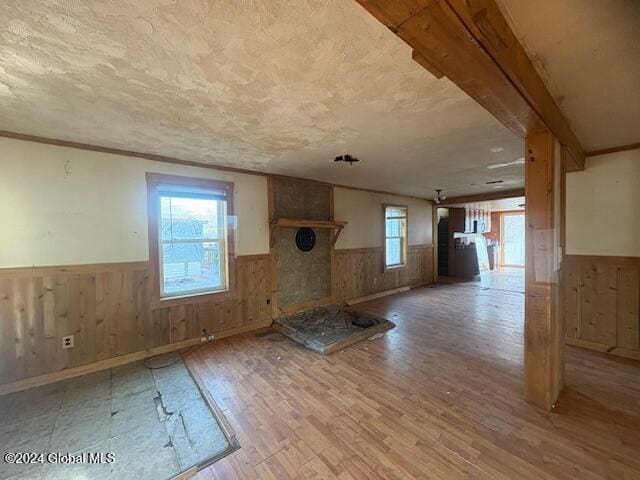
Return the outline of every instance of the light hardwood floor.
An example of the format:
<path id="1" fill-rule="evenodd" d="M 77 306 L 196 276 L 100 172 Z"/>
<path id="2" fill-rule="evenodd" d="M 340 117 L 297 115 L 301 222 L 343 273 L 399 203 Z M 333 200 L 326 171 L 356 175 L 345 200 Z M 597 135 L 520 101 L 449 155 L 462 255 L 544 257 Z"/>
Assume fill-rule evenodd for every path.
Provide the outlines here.
<path id="1" fill-rule="evenodd" d="M 398 326 L 380 339 L 366 341 L 325 358 L 276 334 L 246 335 L 215 342 L 193 354 L 188 362 L 199 374 L 238 435 L 241 449 L 198 474 L 198 479 L 310 478 L 377 479 L 437 478 L 520 479 L 548 478 L 585 479 L 640 479 L 640 362 L 615 358 L 567 346 L 566 387 L 552 414 L 525 403 L 522 393 L 523 349 L 523 293 L 466 283 L 423 288 L 361 304 L 358 308 L 393 320 Z"/>

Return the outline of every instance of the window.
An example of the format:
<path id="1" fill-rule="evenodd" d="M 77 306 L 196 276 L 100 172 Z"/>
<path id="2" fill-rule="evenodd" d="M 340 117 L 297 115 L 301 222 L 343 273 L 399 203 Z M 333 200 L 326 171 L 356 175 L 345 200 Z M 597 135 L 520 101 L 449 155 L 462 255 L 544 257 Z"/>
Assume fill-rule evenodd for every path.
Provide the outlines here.
<path id="1" fill-rule="evenodd" d="M 385 269 L 389 269 L 402 267 L 406 265 L 407 237 L 407 207 L 400 206 L 384 205 L 384 212 L 385 237 L 384 246 Z"/>
<path id="2" fill-rule="evenodd" d="M 150 251 L 152 270 L 156 284 L 156 300 L 164 300 L 224 292 L 229 288 L 229 245 L 228 218 L 231 214 L 232 185 L 223 182 L 148 174 L 150 233 Z"/>

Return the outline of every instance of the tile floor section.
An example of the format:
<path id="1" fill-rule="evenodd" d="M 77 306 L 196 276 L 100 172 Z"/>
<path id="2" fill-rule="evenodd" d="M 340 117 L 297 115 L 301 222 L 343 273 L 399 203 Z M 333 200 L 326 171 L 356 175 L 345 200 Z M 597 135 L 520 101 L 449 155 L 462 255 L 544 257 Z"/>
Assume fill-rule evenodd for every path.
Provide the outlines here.
<path id="1" fill-rule="evenodd" d="M 0 479 L 61 479 L 78 478 L 95 480 L 112 478 L 123 479 L 167 479 L 196 465 L 207 463 L 207 459 L 224 455 L 235 448 L 224 433 L 181 359 L 175 356 L 176 363 L 161 369 L 148 369 L 140 362 L 0 397 Z M 114 462 L 107 464 L 9 464 L 4 461 L 5 452 L 114 453 Z"/>

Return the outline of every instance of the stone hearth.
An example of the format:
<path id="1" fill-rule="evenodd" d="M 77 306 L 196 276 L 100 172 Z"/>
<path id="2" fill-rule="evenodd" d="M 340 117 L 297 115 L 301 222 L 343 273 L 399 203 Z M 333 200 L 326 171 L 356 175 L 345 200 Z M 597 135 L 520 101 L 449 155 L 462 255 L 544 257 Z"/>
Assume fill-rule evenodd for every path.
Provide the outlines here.
<path id="1" fill-rule="evenodd" d="M 274 325 L 275 329 L 293 340 L 304 345 L 309 348 L 324 354 L 328 354 L 395 327 L 393 322 L 353 310 L 347 310 L 334 307 L 320 307 L 291 315 L 287 315 L 275 320 Z"/>

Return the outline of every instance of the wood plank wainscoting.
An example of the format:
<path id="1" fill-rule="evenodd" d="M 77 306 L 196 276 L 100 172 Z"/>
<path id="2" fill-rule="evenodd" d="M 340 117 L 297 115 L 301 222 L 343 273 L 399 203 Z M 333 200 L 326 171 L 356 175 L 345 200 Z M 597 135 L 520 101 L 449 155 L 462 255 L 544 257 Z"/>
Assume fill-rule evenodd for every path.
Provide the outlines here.
<path id="1" fill-rule="evenodd" d="M 384 271 L 383 266 L 383 251 L 382 247 L 346 249 L 336 249 L 333 282 L 334 302 L 340 302 L 406 286 L 415 286 L 434 282 L 433 255 L 433 245 L 429 244 L 408 246 L 407 267 Z"/>
<path id="2" fill-rule="evenodd" d="M 149 262 L 139 262 L 56 267 L 0 269 L 0 385 L 56 372 L 63 372 L 99 362 L 106 368 L 112 364 L 107 361 L 120 358 L 124 363 L 153 354 L 199 343 L 203 331 L 221 337 L 271 325 L 271 309 L 269 302 L 271 294 L 270 255 L 237 256 L 235 282 L 231 287 L 232 295 L 225 300 L 198 302 L 172 307 L 151 308 Z M 74 348 L 62 349 L 62 337 L 74 334 Z"/>
<path id="3" fill-rule="evenodd" d="M 591 256 L 569 255 L 565 259 L 564 302 L 566 343 L 626 357 L 640 360 L 640 257 Z"/>

